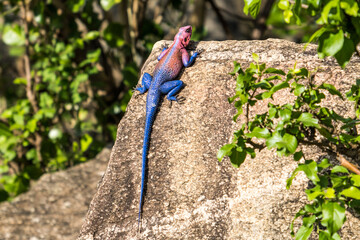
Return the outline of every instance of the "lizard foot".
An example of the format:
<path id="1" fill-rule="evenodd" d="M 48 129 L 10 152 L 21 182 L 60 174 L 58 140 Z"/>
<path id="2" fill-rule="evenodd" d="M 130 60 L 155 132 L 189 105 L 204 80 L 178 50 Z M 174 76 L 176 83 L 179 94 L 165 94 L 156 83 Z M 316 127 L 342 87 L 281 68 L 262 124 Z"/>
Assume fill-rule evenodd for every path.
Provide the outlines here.
<path id="1" fill-rule="evenodd" d="M 135 99 L 139 97 L 141 95 L 138 89 L 139 88 L 142 86 L 139 84 L 135 86 L 131 91 L 133 94 Z"/>
<path id="2" fill-rule="evenodd" d="M 198 49 L 194 52 L 198 54 L 196 55 L 199 55 L 205 51 L 204 49 Z"/>
<path id="3" fill-rule="evenodd" d="M 179 97 L 177 97 L 177 101 L 176 99 L 177 103 L 182 104 L 184 104 L 186 99 L 185 97 L 181 96 Z"/>
<path id="4" fill-rule="evenodd" d="M 162 44 L 161 47 L 161 49 L 168 49 L 168 44 Z"/>
<path id="5" fill-rule="evenodd" d="M 172 102 L 175 101 L 179 104 L 184 104 L 186 98 L 182 96 L 178 97 L 175 98 L 177 99 L 171 100 L 167 99 L 169 100 L 169 105 L 168 105 L 170 109 L 172 106 Z"/>

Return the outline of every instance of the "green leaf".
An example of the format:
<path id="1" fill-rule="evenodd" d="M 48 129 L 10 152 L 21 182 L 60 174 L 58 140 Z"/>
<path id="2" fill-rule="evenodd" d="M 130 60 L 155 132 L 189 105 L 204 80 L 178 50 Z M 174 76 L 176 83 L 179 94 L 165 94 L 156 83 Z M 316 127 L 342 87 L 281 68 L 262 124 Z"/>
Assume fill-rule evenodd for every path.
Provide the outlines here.
<path id="1" fill-rule="evenodd" d="M 336 232 L 341 229 L 342 226 L 345 221 L 346 217 L 345 216 L 345 208 L 341 206 L 336 202 L 328 202 L 322 205 L 322 211 L 323 217 L 321 223 L 323 226 L 327 227 L 331 234 Z"/>
<path id="2" fill-rule="evenodd" d="M 319 234 L 319 240 L 334 240 L 330 237 L 332 236 L 327 232 L 329 231 L 320 231 Z"/>
<path id="3" fill-rule="evenodd" d="M 294 153 L 294 159 L 295 161 L 299 161 L 303 156 L 303 152 L 301 151 Z"/>
<path id="4" fill-rule="evenodd" d="M 293 179 L 295 178 L 300 170 L 299 168 L 296 168 L 293 172 L 291 176 L 286 180 L 286 188 L 287 190 L 290 189 L 290 188 L 292 184 Z"/>
<path id="5" fill-rule="evenodd" d="M 303 220 L 303 225 L 307 227 L 309 227 L 313 225 L 313 224 L 316 220 L 316 216 L 314 215 L 313 215 L 309 217 L 304 217 Z"/>
<path id="6" fill-rule="evenodd" d="M 328 162 L 330 161 L 326 158 L 324 158 L 318 165 L 319 170 L 325 169 L 331 166 L 333 166 Z"/>
<path id="7" fill-rule="evenodd" d="M 266 140 L 266 144 L 269 149 L 276 147 L 278 142 L 282 142 L 282 137 L 279 132 L 274 132 L 271 137 Z"/>
<path id="8" fill-rule="evenodd" d="M 93 51 L 89 51 L 87 54 L 87 60 L 88 60 L 93 63 L 97 62 L 101 53 L 101 49 L 99 48 Z"/>
<path id="9" fill-rule="evenodd" d="M 287 24 L 289 24 L 293 15 L 293 12 L 290 10 L 288 9 L 283 12 L 284 20 Z"/>
<path id="10" fill-rule="evenodd" d="M 106 11 L 110 10 L 113 5 L 121 2 L 121 0 L 100 0 L 100 3 L 103 9 Z"/>
<path id="11" fill-rule="evenodd" d="M 324 197 L 325 197 L 329 199 L 335 198 L 336 197 L 335 194 L 335 190 L 332 188 L 327 188 L 324 192 Z"/>
<path id="12" fill-rule="evenodd" d="M 346 189 L 342 191 L 341 192 L 340 194 L 344 196 L 359 200 L 360 200 L 360 190 L 358 188 L 351 186 L 351 187 Z"/>
<path id="13" fill-rule="evenodd" d="M 217 154 L 217 158 L 220 163 L 225 156 L 229 156 L 231 154 L 232 150 L 235 146 L 234 144 L 227 144 L 223 146 L 222 146 L 219 150 Z"/>
<path id="14" fill-rule="evenodd" d="M 240 166 L 244 161 L 246 157 L 247 153 L 244 149 L 240 149 L 239 147 L 235 149 L 234 148 L 230 156 L 230 160 L 232 164 L 235 168 L 239 168 Z"/>
<path id="15" fill-rule="evenodd" d="M 77 13 L 78 12 L 82 9 L 85 4 L 85 0 L 68 0 L 67 3 L 67 4 L 72 11 L 73 13 Z"/>
<path id="16" fill-rule="evenodd" d="M 297 84 L 295 88 L 294 93 L 295 96 L 299 96 L 306 90 L 304 85 L 300 84 Z"/>
<path id="17" fill-rule="evenodd" d="M 10 131 L 8 126 L 5 124 L 1 122 L 0 123 L 0 136 L 10 137 L 12 136 L 12 132 Z"/>
<path id="18" fill-rule="evenodd" d="M 317 213 L 318 212 L 317 209 L 313 208 L 315 207 L 310 204 L 306 204 L 304 208 L 304 210 L 308 213 Z"/>
<path id="19" fill-rule="evenodd" d="M 323 33 L 327 31 L 328 30 L 324 27 L 323 27 L 319 29 L 313 34 L 312 35 L 309 40 L 308 43 L 305 44 L 304 49 L 306 49 L 309 43 L 310 43 L 315 39 L 319 38 Z"/>
<path id="20" fill-rule="evenodd" d="M 269 90 L 270 88 L 271 90 L 272 84 L 265 80 L 261 80 L 261 81 L 255 84 L 254 86 L 255 88 L 259 88 Z"/>
<path id="21" fill-rule="evenodd" d="M 345 167 L 341 166 L 335 166 L 331 171 L 331 173 L 349 173 L 347 169 Z"/>
<path id="22" fill-rule="evenodd" d="M 53 118 L 56 112 L 56 110 L 54 107 L 54 101 L 52 97 L 46 92 L 44 92 L 40 94 L 40 102 L 39 104 L 41 108 L 38 113 L 40 114 L 41 112 L 45 117 L 49 118 Z"/>
<path id="23" fill-rule="evenodd" d="M 270 73 L 277 74 L 285 76 L 285 72 L 279 69 L 273 68 L 268 68 L 263 72 L 266 73 Z"/>
<path id="24" fill-rule="evenodd" d="M 274 93 L 282 89 L 289 87 L 289 86 L 288 82 L 284 81 L 285 82 L 282 82 L 274 86 L 271 90 L 272 93 Z"/>
<path id="25" fill-rule="evenodd" d="M 331 0 L 326 4 L 321 13 L 321 17 L 317 20 L 317 24 L 321 24 L 320 25 L 329 23 L 329 20 L 334 20 L 341 21 L 340 13 L 339 10 L 340 10 L 339 5 L 339 0 Z M 336 10 L 331 10 L 334 8 L 336 8 Z"/>
<path id="26" fill-rule="evenodd" d="M 290 121 L 291 117 L 291 113 L 292 113 L 290 109 L 284 108 L 286 109 L 283 109 L 279 111 L 279 115 L 282 119 L 284 123 Z"/>
<path id="27" fill-rule="evenodd" d="M 252 53 L 252 57 L 254 60 L 254 61 L 258 63 L 259 61 L 259 57 L 256 53 Z"/>
<path id="28" fill-rule="evenodd" d="M 344 34 L 343 30 L 339 29 L 336 33 L 330 32 L 326 32 L 321 35 L 319 39 L 319 44 L 318 51 L 322 54 L 318 55 L 321 57 L 326 56 L 333 56 L 338 52 L 340 51 L 343 46 L 344 42 Z"/>
<path id="29" fill-rule="evenodd" d="M 311 227 L 301 226 L 299 229 L 296 234 L 295 239 L 298 240 L 305 240 L 309 238 L 311 234 L 311 233 L 313 230 L 313 225 L 309 226 Z"/>
<path id="30" fill-rule="evenodd" d="M 359 8 L 358 3 L 354 0 L 341 0 L 340 5 L 341 8 L 344 9 L 345 13 L 351 16 L 356 17 L 358 16 L 359 12 Z"/>
<path id="31" fill-rule="evenodd" d="M 290 5 L 288 0 L 280 0 L 278 4 L 279 9 L 284 10 L 290 9 L 289 8 Z"/>
<path id="32" fill-rule="evenodd" d="M 84 152 L 88 149 L 90 145 L 93 141 L 93 139 L 90 135 L 86 134 L 81 138 L 80 143 L 80 147 L 82 152 Z"/>
<path id="33" fill-rule="evenodd" d="M 53 100 L 51 96 L 46 92 L 44 92 L 40 94 L 40 102 L 39 104 L 41 108 L 45 108 L 50 107 L 53 105 Z"/>
<path id="34" fill-rule="evenodd" d="M 342 100 L 343 98 L 343 97 L 339 91 L 332 85 L 332 84 L 324 83 L 320 85 L 319 88 L 319 89 L 323 89 L 327 90 L 330 94 L 339 96 Z"/>
<path id="35" fill-rule="evenodd" d="M 99 35 L 100 35 L 98 31 L 91 31 L 89 32 L 85 35 L 84 40 L 93 40 L 99 37 Z"/>
<path id="36" fill-rule="evenodd" d="M 243 10 L 246 15 L 248 15 L 250 11 L 250 14 L 255 20 L 259 12 L 261 4 L 261 0 L 244 0 L 245 4 Z"/>
<path id="37" fill-rule="evenodd" d="M 283 137 L 283 141 L 285 142 L 285 145 L 287 149 L 290 153 L 294 153 L 296 151 L 298 144 L 298 142 L 295 136 L 291 135 L 292 134 L 285 133 Z"/>
<path id="38" fill-rule="evenodd" d="M 275 107 L 271 106 L 269 109 L 268 114 L 269 112 L 269 119 L 274 119 L 272 118 L 276 117 L 276 115 L 278 111 Z"/>
<path id="39" fill-rule="evenodd" d="M 331 181 L 332 185 L 334 188 L 343 187 L 347 185 L 347 183 L 348 177 L 344 176 L 331 176 Z"/>
<path id="40" fill-rule="evenodd" d="M 37 155 L 36 150 L 37 149 L 34 148 L 30 149 L 28 152 L 27 150 L 25 157 L 26 155 L 26 159 L 31 160 L 37 158 Z"/>
<path id="41" fill-rule="evenodd" d="M 311 160 L 307 160 L 306 162 L 305 160 L 305 164 L 299 164 L 298 168 L 305 173 L 310 180 L 315 184 L 320 181 L 320 180 L 317 174 L 318 169 L 317 168 L 317 163 L 315 161 Z"/>
<path id="42" fill-rule="evenodd" d="M 266 128 L 255 127 L 251 132 L 246 134 L 246 136 L 250 138 L 254 137 L 259 138 L 267 138 L 272 135 L 270 134 L 268 129 Z"/>
<path id="43" fill-rule="evenodd" d="M 272 94 L 274 94 L 270 91 L 266 91 L 268 92 L 264 92 L 261 94 L 262 98 L 262 99 L 266 99 L 272 97 Z"/>
<path id="44" fill-rule="evenodd" d="M 253 148 L 246 148 L 247 155 L 248 154 L 252 157 L 250 158 L 255 158 L 256 156 L 256 154 Z"/>
<path id="45" fill-rule="evenodd" d="M 12 25 L 14 26 L 9 25 L 5 25 L 4 30 L 3 28 L 2 39 L 5 44 L 12 46 L 23 46 L 25 43 L 25 35 L 23 29 L 18 25 Z"/>
<path id="46" fill-rule="evenodd" d="M 274 132 L 273 135 L 266 140 L 266 144 L 269 149 L 275 147 L 276 147 L 278 151 L 282 149 L 283 148 L 287 149 L 290 153 L 294 153 L 296 150 L 298 143 L 296 137 L 293 136 L 293 135 L 286 133 L 282 137 L 279 132 Z"/>
<path id="47" fill-rule="evenodd" d="M 318 120 L 312 117 L 314 116 L 310 113 L 302 113 L 297 120 L 297 122 L 301 122 L 305 125 L 303 126 L 312 127 L 320 128 L 320 125 L 318 124 Z"/>
<path id="48" fill-rule="evenodd" d="M 319 197 L 319 196 L 323 196 L 324 194 L 324 192 L 322 191 L 320 186 L 318 184 L 317 187 L 313 188 L 314 189 L 309 189 L 305 190 L 305 192 L 307 195 L 309 201 L 311 201 Z"/>
<path id="49" fill-rule="evenodd" d="M 18 77 L 20 78 L 16 78 L 13 82 L 14 84 L 21 85 L 22 84 L 23 85 L 27 85 L 27 80 L 24 78 Z"/>
<path id="50" fill-rule="evenodd" d="M 300 16 L 301 6 L 302 1 L 300 0 L 295 0 L 295 2 L 293 10 L 294 14 L 296 18 L 296 23 L 297 25 L 301 25 L 301 20 Z"/>
<path id="51" fill-rule="evenodd" d="M 37 125 L 38 120 L 33 118 L 34 119 L 29 120 L 26 124 L 26 128 L 32 133 L 35 132 Z"/>
<path id="52" fill-rule="evenodd" d="M 352 56 L 356 49 L 355 48 L 355 42 L 352 41 L 352 40 L 345 38 L 344 39 L 344 43 L 342 47 L 334 56 L 336 59 L 339 65 L 343 68 L 348 64 Z"/>
<path id="53" fill-rule="evenodd" d="M 290 228 L 291 232 L 291 236 L 294 237 L 294 232 L 293 230 L 294 222 L 297 218 L 306 214 L 306 213 L 303 208 L 299 210 L 296 214 L 291 223 Z"/>
<path id="54" fill-rule="evenodd" d="M 354 186 L 360 187 L 360 175 L 352 174 L 351 177 L 351 181 Z"/>
<path id="55" fill-rule="evenodd" d="M 235 75 L 235 74 L 240 72 L 241 70 L 242 72 L 241 65 L 241 64 L 236 61 L 234 61 L 233 64 L 234 64 L 234 68 L 233 72 L 228 73 L 231 75 Z"/>

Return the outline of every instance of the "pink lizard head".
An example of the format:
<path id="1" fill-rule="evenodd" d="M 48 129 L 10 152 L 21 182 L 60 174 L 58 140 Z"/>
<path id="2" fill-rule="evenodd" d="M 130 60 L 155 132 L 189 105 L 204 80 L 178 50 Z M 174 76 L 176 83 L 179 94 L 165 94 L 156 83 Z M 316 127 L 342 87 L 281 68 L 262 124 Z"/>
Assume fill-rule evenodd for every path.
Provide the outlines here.
<path id="1" fill-rule="evenodd" d="M 176 35 L 174 39 L 174 41 L 179 40 L 182 46 L 185 47 L 189 44 L 192 32 L 192 28 L 189 24 L 188 26 L 181 27 Z"/>

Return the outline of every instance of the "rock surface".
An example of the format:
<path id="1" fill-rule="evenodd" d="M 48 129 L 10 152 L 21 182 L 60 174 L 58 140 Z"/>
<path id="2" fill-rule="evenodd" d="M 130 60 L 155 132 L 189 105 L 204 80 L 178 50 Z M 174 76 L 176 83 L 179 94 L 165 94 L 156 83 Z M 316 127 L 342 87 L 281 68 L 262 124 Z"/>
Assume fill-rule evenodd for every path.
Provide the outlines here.
<path id="1" fill-rule="evenodd" d="M 179 95 L 187 97 L 184 105 L 174 104 L 169 109 L 167 100 L 163 101 L 154 123 L 148 160 L 147 187 L 143 209 L 141 232 L 137 232 L 137 222 L 140 186 L 141 158 L 146 95 L 131 99 L 126 114 L 119 125 L 116 143 L 113 148 L 107 170 L 97 192 L 92 201 L 78 239 L 290 239 L 289 225 L 294 215 L 307 200 L 303 192 L 308 183 L 303 175 L 298 176 L 290 190 L 285 190 L 286 180 L 297 165 L 292 159 L 279 158 L 274 151 L 262 150 L 255 159 L 247 159 L 239 169 L 233 168 L 227 159 L 219 164 L 216 158 L 217 150 L 231 139 L 232 134 L 237 125 L 232 122 L 234 108 L 226 99 L 234 94 L 235 81 L 228 73 L 232 71 L 234 59 L 247 67 L 252 60 L 251 54 L 254 52 L 260 55 L 260 62 L 265 62 L 268 67 L 274 67 L 286 70 L 293 67 L 296 61 L 298 67 L 317 68 L 316 81 L 326 81 L 333 84 L 342 91 L 348 90 L 356 78 L 360 78 L 360 58 L 354 57 L 346 70 L 341 70 L 332 58 L 321 60 L 317 58 L 316 46 L 311 45 L 303 52 L 303 45 L 281 40 L 270 39 L 265 41 L 232 41 L 195 43 L 190 47 L 205 50 L 192 66 L 184 70 L 179 78 L 187 84 Z M 349 213 L 347 217 L 347 221 L 341 232 L 342 239 L 360 239 L 360 219 Z M 153 52 L 145 64 L 142 73 L 147 72 L 152 73 L 162 44 L 171 42 L 162 41 L 155 44 Z M 326 104 L 343 113 L 354 114 L 350 103 L 344 104 L 336 97 L 329 97 Z M 289 93 L 281 91 L 276 96 L 276 101 L 283 103 L 289 100 Z M 319 149 L 303 149 L 315 159 L 322 154 Z M 260 105 L 250 114 L 261 113 L 266 109 L 266 105 Z M 245 120 L 240 118 L 239 125 Z"/>
<path id="2" fill-rule="evenodd" d="M 11 203 L 5 202 L 0 205 L 0 239 L 3 240 L 58 240 L 70 240 L 75 239 L 78 235 L 90 202 L 96 190 L 97 185 L 106 168 L 110 153 L 110 148 L 105 148 L 95 159 L 67 170 L 51 174 L 45 174 L 37 181 L 30 191 L 19 196 Z"/>

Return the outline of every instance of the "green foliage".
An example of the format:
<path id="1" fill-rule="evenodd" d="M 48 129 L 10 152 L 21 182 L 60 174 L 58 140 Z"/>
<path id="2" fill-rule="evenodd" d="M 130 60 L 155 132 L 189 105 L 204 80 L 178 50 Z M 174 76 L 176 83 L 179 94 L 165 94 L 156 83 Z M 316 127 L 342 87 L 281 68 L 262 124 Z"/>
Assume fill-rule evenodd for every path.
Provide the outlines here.
<path id="1" fill-rule="evenodd" d="M 296 19 L 296 23 L 300 24 L 304 22 L 304 18 L 300 17 L 302 12 L 307 15 L 316 18 L 316 23 L 321 26 L 312 36 L 310 40 L 318 39 L 318 53 L 320 58 L 324 58 L 326 56 L 331 56 L 335 57 L 340 66 L 344 68 L 349 62 L 351 57 L 356 50 L 356 46 L 360 41 L 360 14 L 358 5 L 359 3 L 354 0 L 332 0 L 310 1 L 306 1 L 296 0 L 294 4 L 288 4 L 288 8 L 284 8 L 284 18 L 287 11 L 291 11 Z M 306 8 L 301 7 L 306 5 Z"/>
<path id="2" fill-rule="evenodd" d="M 116 126 L 124 112 L 131 95 L 131 89 L 137 82 L 138 66 L 134 64 L 127 50 L 130 46 L 125 42 L 122 30 L 124 26 L 110 22 L 104 30 L 101 26 L 103 20 L 92 6 L 98 1 L 68 0 L 60 7 L 51 1 L 27 1 L 27 10 L 22 0 L 15 0 L 0 3 L 0 8 L 5 10 L 1 16 L 3 20 L 1 40 L 12 49 L 18 48 L 20 57 L 29 59 L 29 64 L 25 63 L 30 70 L 27 77 L 16 77 L 10 86 L 19 91 L 19 100 L 6 102 L 7 108 L 0 113 L 0 201 L 9 200 L 28 189 L 31 180 L 37 179 L 44 173 L 63 169 L 85 161 L 95 156 L 107 142 L 113 142 L 116 134 Z M 119 97 L 101 93 L 107 91 L 110 75 L 105 78 L 107 65 L 106 52 L 101 44 L 115 53 L 119 47 L 123 54 L 118 54 L 119 58 L 127 59 L 121 68 L 124 79 L 120 90 L 124 93 Z M 105 12 L 121 0 L 99 2 Z M 25 11 L 27 11 L 28 21 L 23 21 Z M 77 25 L 81 21 L 81 28 Z M 120 59 L 114 59 L 117 63 Z"/>
<path id="3" fill-rule="evenodd" d="M 269 150 L 275 148 L 279 156 L 293 156 L 294 160 L 298 162 L 298 166 L 287 181 L 286 189 L 289 189 L 294 179 L 299 172 L 304 172 L 314 187 L 305 190 L 310 203 L 304 206 L 296 215 L 294 219 L 301 217 L 303 221 L 302 225 L 295 234 L 293 228 L 294 220 L 291 226 L 291 233 L 297 239 L 308 239 L 314 229 L 317 229 L 320 239 L 340 239 L 338 233 L 346 219 L 345 214 L 345 208 L 352 208 L 360 212 L 359 202 L 360 196 L 360 176 L 349 173 L 347 169 L 341 166 L 332 166 L 326 158 L 319 163 L 310 159 L 306 159 L 303 152 L 297 149 L 300 143 L 319 146 L 328 151 L 336 146 L 346 151 L 355 147 L 358 152 L 360 139 L 354 130 L 360 122 L 359 120 L 341 116 L 331 109 L 321 106 L 322 100 L 326 98 L 325 93 L 344 99 L 341 92 L 332 85 L 327 83 L 316 85 L 313 80 L 316 72 L 312 72 L 304 68 L 299 69 L 295 66 L 286 73 L 279 69 L 267 68 L 265 64 L 260 64 L 258 55 L 253 54 L 254 62 L 244 71 L 239 63 L 234 62 L 234 71 L 230 73 L 236 78 L 235 96 L 229 98 L 229 103 L 233 103 L 237 111 L 233 118 L 234 122 L 243 114 L 246 121 L 239 130 L 235 131 L 232 143 L 224 145 L 218 152 L 217 157 L 220 162 L 227 155 L 233 166 L 240 167 L 248 155 L 254 159 L 256 149 L 261 150 L 266 146 Z M 274 94 L 283 88 L 293 94 L 294 100 L 282 105 L 273 103 Z M 250 108 L 258 102 L 270 98 L 267 111 L 253 117 L 249 116 Z M 359 79 L 346 95 L 349 101 L 356 101 L 355 110 L 358 118 L 359 114 L 358 102 L 359 98 Z M 324 141 L 314 137 L 322 134 Z M 255 144 L 253 138 L 258 139 Z M 336 126 L 341 126 L 339 131 Z M 259 140 L 264 142 L 259 144 Z"/>
<path id="4" fill-rule="evenodd" d="M 309 42 L 318 39 L 318 54 L 320 58 L 331 56 L 335 57 L 339 65 L 343 68 L 348 64 L 352 55 L 357 52 L 356 47 L 360 41 L 360 20 L 359 1 L 353 0 L 297 0 L 293 1 L 285 0 L 279 0 L 274 10 L 277 14 L 272 14 L 268 20 L 268 24 L 274 24 L 279 23 L 278 14 L 279 10 L 283 12 L 283 18 L 286 24 L 296 24 L 305 28 L 313 24 L 317 25 L 317 29 L 308 40 Z M 261 1 L 250 1 L 244 0 L 245 4 L 244 9 L 245 14 L 250 13 L 253 18 L 257 17 L 261 5 Z"/>
<path id="5" fill-rule="evenodd" d="M 245 4 L 243 11 L 247 16 L 250 12 L 250 15 L 254 18 L 256 18 L 260 10 L 261 2 L 261 0 L 244 0 Z"/>

